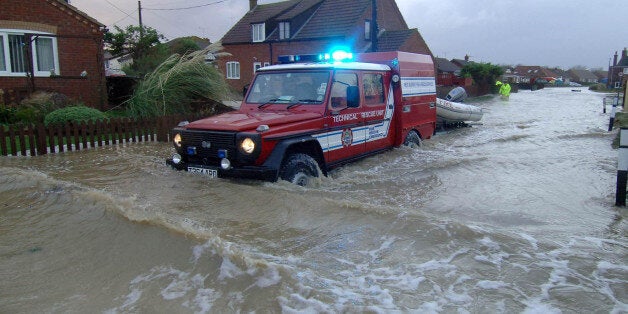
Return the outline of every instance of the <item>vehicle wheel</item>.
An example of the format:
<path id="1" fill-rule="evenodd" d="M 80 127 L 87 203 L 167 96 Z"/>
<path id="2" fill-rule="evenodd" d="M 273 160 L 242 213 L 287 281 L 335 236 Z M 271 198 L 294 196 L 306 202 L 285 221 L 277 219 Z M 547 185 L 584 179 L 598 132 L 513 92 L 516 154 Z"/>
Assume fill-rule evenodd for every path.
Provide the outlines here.
<path id="1" fill-rule="evenodd" d="M 310 156 L 306 154 L 298 153 L 290 155 L 284 163 L 279 174 L 281 179 L 300 186 L 307 186 L 311 183 L 312 179 L 319 176 L 319 170 L 317 162 Z"/>
<path id="2" fill-rule="evenodd" d="M 409 147 L 412 148 L 418 148 L 422 146 L 422 141 L 419 135 L 415 130 L 411 130 L 408 134 L 404 142 L 404 145 Z"/>

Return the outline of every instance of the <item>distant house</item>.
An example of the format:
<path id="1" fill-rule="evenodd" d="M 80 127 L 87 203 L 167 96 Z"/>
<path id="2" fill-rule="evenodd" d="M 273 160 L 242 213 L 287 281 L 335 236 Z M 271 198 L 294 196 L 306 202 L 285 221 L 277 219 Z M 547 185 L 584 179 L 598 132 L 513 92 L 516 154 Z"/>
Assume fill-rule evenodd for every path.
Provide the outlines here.
<path id="1" fill-rule="evenodd" d="M 608 77 L 609 73 L 608 71 L 596 70 L 597 71 L 593 71 L 593 74 L 597 76 L 599 84 L 600 83 L 608 84 Z"/>
<path id="2" fill-rule="evenodd" d="M 622 84 L 622 80 L 625 81 L 628 76 L 628 48 L 623 48 L 621 59 L 618 62 L 618 56 L 617 52 L 615 52 L 613 64 L 612 66 L 609 66 L 608 77 L 608 87 L 619 88 Z"/>
<path id="3" fill-rule="evenodd" d="M 462 68 L 469 63 L 473 61 L 470 61 L 470 56 L 465 54 L 464 59 L 452 59 L 451 62 L 457 66 L 461 68 Z"/>
<path id="4" fill-rule="evenodd" d="M 465 85 L 464 79 L 460 78 L 460 74 L 461 68 L 450 61 L 444 58 L 435 57 L 434 62 L 436 67 L 437 77 L 436 76 L 437 85 L 444 86 Z"/>
<path id="5" fill-rule="evenodd" d="M 371 0 L 291 0 L 261 5 L 257 5 L 257 0 L 249 0 L 250 11 L 225 34 L 221 41 L 225 51 L 232 56 L 219 59 L 218 64 L 231 86 L 239 90 L 249 83 L 257 68 L 277 63 L 279 55 L 314 54 L 328 51 L 335 46 L 343 46 L 355 52 L 365 52 L 372 51 L 373 38 L 377 39 L 377 51 L 392 51 L 396 50 L 433 55 L 417 29 L 409 29 L 394 0 L 377 0 L 377 21 L 379 33 L 373 35 L 373 30 Z"/>
<path id="6" fill-rule="evenodd" d="M 103 35 L 104 25 L 89 16 L 63 0 L 3 0 L 0 12 L 0 103 L 9 104 L 16 104 L 31 92 L 38 90 L 58 92 L 85 103 L 86 105 L 102 109 L 107 104 L 103 51 Z"/>
<path id="7" fill-rule="evenodd" d="M 567 71 L 561 69 L 557 67 L 552 68 L 548 69 L 554 73 L 555 73 L 556 83 L 558 85 L 569 85 L 569 83 L 573 80 L 571 74 Z"/>
<path id="8" fill-rule="evenodd" d="M 585 69 L 572 69 L 568 71 L 574 81 L 580 83 L 587 84 L 591 84 L 598 83 L 598 77 L 590 71 Z"/>
<path id="9" fill-rule="evenodd" d="M 112 76 L 127 75 L 123 72 L 122 68 L 132 63 L 133 59 L 130 53 L 125 53 L 116 56 L 112 55 L 109 51 L 104 51 L 105 70 L 106 76 Z"/>
<path id="10" fill-rule="evenodd" d="M 502 67 L 502 68 L 504 72 L 502 75 L 502 77 L 501 81 L 506 82 L 513 84 L 520 83 L 522 82 L 522 78 L 519 74 L 515 73 L 515 69 L 511 67 Z"/>
<path id="11" fill-rule="evenodd" d="M 516 66 L 514 70 L 514 74 L 520 77 L 520 83 L 529 83 L 537 79 L 544 78 L 548 81 L 552 81 L 549 79 L 555 79 L 559 76 L 552 71 L 546 68 L 539 66 L 523 66 L 519 65 L 521 66 Z"/>

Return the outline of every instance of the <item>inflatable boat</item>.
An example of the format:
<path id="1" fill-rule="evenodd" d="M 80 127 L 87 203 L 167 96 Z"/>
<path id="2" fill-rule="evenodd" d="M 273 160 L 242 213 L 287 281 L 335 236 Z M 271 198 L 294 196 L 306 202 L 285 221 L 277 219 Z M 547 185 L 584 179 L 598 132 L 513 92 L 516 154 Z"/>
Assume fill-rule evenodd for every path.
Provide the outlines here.
<path id="1" fill-rule="evenodd" d="M 450 101 L 438 98 L 437 97 L 436 104 L 436 110 L 437 118 L 439 121 L 447 124 L 452 123 L 456 123 L 468 121 L 477 121 L 481 120 L 483 113 L 482 108 L 472 105 Z"/>

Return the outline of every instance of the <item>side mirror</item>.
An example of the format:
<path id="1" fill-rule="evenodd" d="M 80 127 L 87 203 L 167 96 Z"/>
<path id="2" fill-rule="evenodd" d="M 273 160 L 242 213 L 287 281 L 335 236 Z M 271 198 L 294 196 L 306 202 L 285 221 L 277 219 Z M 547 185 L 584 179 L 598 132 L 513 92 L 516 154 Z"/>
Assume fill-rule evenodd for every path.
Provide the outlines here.
<path id="1" fill-rule="evenodd" d="M 347 107 L 351 108 L 355 108 L 359 107 L 360 103 L 360 96 L 358 86 L 348 86 L 347 89 Z"/>

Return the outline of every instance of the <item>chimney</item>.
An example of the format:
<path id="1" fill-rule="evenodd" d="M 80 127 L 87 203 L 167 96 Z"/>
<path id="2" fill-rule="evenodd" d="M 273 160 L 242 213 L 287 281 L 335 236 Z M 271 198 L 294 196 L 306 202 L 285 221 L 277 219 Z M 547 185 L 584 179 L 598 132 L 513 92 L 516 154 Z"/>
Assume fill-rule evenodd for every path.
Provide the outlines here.
<path id="1" fill-rule="evenodd" d="M 616 66 L 617 65 L 617 61 L 618 57 L 617 51 L 616 50 L 613 61 L 613 66 Z"/>
<path id="2" fill-rule="evenodd" d="M 628 57 L 628 48 L 624 48 L 622 55 L 622 58 L 624 58 Z"/>
<path id="3" fill-rule="evenodd" d="M 469 54 L 465 55 L 464 59 L 465 61 L 469 61 L 469 55 L 467 55 Z"/>
<path id="4" fill-rule="evenodd" d="M 257 5 L 257 0 L 249 0 L 250 11 L 251 10 L 253 10 Z"/>

